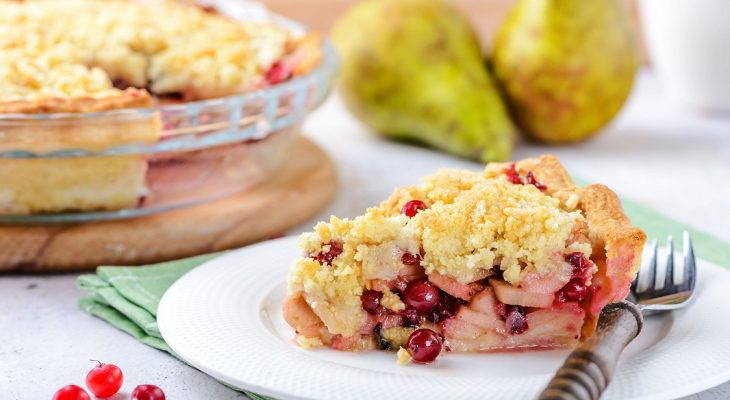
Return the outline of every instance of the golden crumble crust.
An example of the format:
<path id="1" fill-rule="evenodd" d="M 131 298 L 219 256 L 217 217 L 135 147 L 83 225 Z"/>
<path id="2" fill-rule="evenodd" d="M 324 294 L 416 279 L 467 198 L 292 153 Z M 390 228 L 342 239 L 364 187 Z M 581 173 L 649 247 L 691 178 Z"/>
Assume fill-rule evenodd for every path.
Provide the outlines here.
<path id="1" fill-rule="evenodd" d="M 267 72 L 277 62 L 290 62 L 293 75 L 301 75 L 311 70 L 321 60 L 321 40 L 317 34 L 296 35 L 270 22 L 239 22 L 219 14 L 208 12 L 198 7 L 169 0 L 142 2 L 123 0 L 40 0 L 19 2 L 0 0 L 0 113 L 94 112 L 118 108 L 148 107 L 151 103 L 145 88 L 156 95 L 180 95 L 188 101 L 229 95 L 265 86 Z M 136 92 L 120 89 L 125 87 L 137 88 Z"/>
<path id="2" fill-rule="evenodd" d="M 128 88 L 127 89 L 108 93 L 103 97 L 48 98 L 42 98 L 31 100 L 0 101 L 0 113 L 15 114 L 26 113 L 30 114 L 45 113 L 84 113 L 108 111 L 116 109 L 139 108 L 144 108 L 152 106 L 153 102 L 152 98 L 145 89 Z"/>

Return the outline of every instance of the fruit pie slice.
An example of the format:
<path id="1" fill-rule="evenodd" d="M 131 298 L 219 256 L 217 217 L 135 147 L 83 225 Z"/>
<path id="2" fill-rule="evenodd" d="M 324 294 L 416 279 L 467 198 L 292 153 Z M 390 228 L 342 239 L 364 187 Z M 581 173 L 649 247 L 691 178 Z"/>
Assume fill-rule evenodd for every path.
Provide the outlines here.
<path id="1" fill-rule="evenodd" d="M 283 307 L 285 319 L 295 331 L 297 343 L 303 347 L 328 346 L 338 350 L 353 351 L 377 349 L 399 351 L 399 361 L 432 362 L 441 352 L 482 352 L 573 347 L 594 333 L 599 312 L 607 303 L 625 298 L 638 269 L 646 234 L 629 223 L 614 192 L 601 184 L 577 188 L 555 156 L 548 155 L 507 164 L 489 164 L 483 172 L 444 169 L 422 179 L 419 185 L 397 189 L 387 200 L 353 220 L 332 217 L 329 223 L 321 223 L 299 239 L 305 255 L 293 263 L 289 275 L 287 296 Z"/>

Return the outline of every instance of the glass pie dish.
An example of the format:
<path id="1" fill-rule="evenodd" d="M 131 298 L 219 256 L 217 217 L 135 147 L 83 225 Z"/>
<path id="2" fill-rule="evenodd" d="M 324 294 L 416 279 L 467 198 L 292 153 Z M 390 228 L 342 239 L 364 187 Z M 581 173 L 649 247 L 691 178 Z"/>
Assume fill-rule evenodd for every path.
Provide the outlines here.
<path id="1" fill-rule="evenodd" d="M 298 135 L 303 118 L 324 100 L 332 87 L 338 64 L 334 49 L 327 40 L 322 40 L 322 61 L 306 74 L 266 88 L 221 98 L 190 102 L 172 102 L 150 108 L 122 109 L 92 113 L 0 114 L 0 223 L 35 223 L 91 221 L 137 217 L 213 200 L 244 190 L 267 178 L 285 158 Z M 303 26 L 278 16 L 268 15 L 270 19 L 292 31 L 305 31 Z"/>

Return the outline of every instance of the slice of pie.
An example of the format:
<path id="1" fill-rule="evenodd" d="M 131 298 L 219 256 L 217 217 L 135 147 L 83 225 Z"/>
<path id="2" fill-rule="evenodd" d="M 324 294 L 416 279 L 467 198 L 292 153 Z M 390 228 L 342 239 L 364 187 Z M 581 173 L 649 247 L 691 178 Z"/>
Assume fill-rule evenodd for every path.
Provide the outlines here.
<path id="1" fill-rule="evenodd" d="M 614 192 L 600 184 L 578 189 L 555 157 L 549 155 L 508 164 L 491 164 L 482 172 L 445 169 L 423 179 L 419 185 L 397 189 L 387 200 L 353 220 L 332 217 L 329 223 L 319 223 L 313 232 L 302 234 L 300 241 L 305 256 L 295 261 L 290 272 L 284 310 L 285 320 L 295 329 L 297 342 L 304 347 L 326 345 L 339 350 L 400 349 L 401 360 L 407 353 L 417 362 L 431 362 L 442 350 L 472 352 L 571 347 L 593 334 L 600 311 L 607 303 L 625 298 L 639 266 L 646 235 L 628 221 Z"/>
<path id="2" fill-rule="evenodd" d="M 34 0 L 20 1 L 0 0 L 0 115 L 0 151 L 19 150 L 40 153 L 69 150 L 98 151 L 125 145 L 155 143 L 162 134 L 160 116 L 154 113 L 147 118 L 76 118 L 70 116 L 53 123 L 12 118 L 12 114 L 83 113 L 151 107 L 175 99 L 179 101 L 210 99 L 263 88 L 309 72 L 321 59 L 321 40 L 317 34 L 295 34 L 274 23 L 236 21 L 212 10 L 170 0 L 147 2 L 127 0 Z M 20 159 L 0 158 L 0 214 L 54 213 L 68 211 L 116 210 L 135 207 L 148 192 L 146 186 L 147 160 L 145 155 L 130 156 Z"/>

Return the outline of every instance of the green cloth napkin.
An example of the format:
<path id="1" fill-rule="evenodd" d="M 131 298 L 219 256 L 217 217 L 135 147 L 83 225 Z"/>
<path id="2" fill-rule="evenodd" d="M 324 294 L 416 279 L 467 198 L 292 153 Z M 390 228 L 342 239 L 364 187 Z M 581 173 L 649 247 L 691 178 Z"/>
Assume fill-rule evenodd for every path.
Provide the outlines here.
<path id="1" fill-rule="evenodd" d="M 130 334 L 147 345 L 172 353 L 169 347 L 162 338 L 156 321 L 157 309 L 162 296 L 173 283 L 190 270 L 215 257 L 218 254 L 210 254 L 143 267 L 98 267 L 95 274 L 80 276 L 77 281 L 79 287 L 91 293 L 79 300 L 79 306 L 85 311 L 103 319 L 120 329 Z"/>
<path id="2" fill-rule="evenodd" d="M 133 336 L 143 343 L 175 355 L 160 335 L 156 320 L 157 308 L 164 293 L 177 279 L 192 269 L 217 256 L 219 254 L 210 254 L 180 260 L 139 267 L 112 267 L 104 266 L 97 268 L 96 274 L 79 276 L 78 286 L 91 294 L 79 300 L 79 307 L 85 311 L 102 319 Z M 658 238 L 662 243 L 668 234 L 680 239 L 684 229 L 692 234 L 696 255 L 713 263 L 730 269 L 730 245 L 708 234 L 695 230 L 635 202 L 623 200 L 624 209 L 630 217 L 635 225 L 642 227 L 650 238 Z M 254 400 L 264 400 L 268 398 L 240 390 Z"/>
<path id="3" fill-rule="evenodd" d="M 143 343 L 178 357 L 162 338 L 156 320 L 157 310 L 162 297 L 172 284 L 190 270 L 221 254 L 215 253 L 141 267 L 119 267 L 107 266 L 97 267 L 96 274 L 82 275 L 77 279 L 78 286 L 91 294 L 79 299 L 78 304 L 81 309 L 104 320 L 131 335 Z M 262 396 L 233 387 L 253 400 L 272 400 Z"/>

